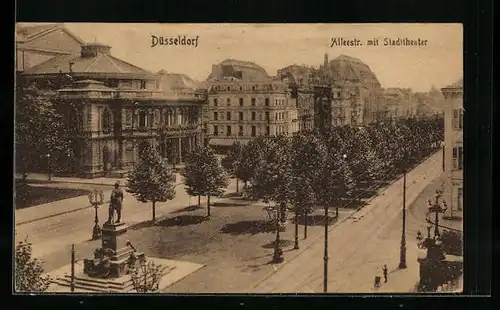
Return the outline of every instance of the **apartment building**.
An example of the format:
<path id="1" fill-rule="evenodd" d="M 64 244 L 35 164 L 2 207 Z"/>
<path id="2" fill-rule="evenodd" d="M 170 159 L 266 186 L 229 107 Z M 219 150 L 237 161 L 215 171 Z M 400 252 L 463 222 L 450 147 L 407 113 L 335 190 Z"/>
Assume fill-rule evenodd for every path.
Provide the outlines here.
<path id="1" fill-rule="evenodd" d="M 461 219 L 463 215 L 463 180 L 464 158 L 463 137 L 464 119 L 463 96 L 463 79 L 442 89 L 444 100 L 445 143 L 444 147 L 446 182 L 445 197 L 448 207 L 447 213 L 445 217 L 451 219 Z"/>

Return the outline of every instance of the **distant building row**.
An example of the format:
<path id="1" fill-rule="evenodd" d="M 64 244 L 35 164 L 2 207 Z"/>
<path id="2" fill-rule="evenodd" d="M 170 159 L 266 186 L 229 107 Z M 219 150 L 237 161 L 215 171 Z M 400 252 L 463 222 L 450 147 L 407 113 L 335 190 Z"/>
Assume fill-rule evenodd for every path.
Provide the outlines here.
<path id="1" fill-rule="evenodd" d="M 196 144 L 207 142 L 222 151 L 237 141 L 246 142 L 256 136 L 265 135 L 291 134 L 298 131 L 345 125 L 359 126 L 378 121 L 389 122 L 398 118 L 440 113 L 440 107 L 434 104 L 439 93 L 420 94 L 402 89 L 382 89 L 375 75 L 366 64 L 357 59 L 342 55 L 329 62 L 326 54 L 324 64 L 318 69 L 294 65 L 278 70 L 278 75 L 274 77 L 268 75 L 265 69 L 254 63 L 230 59 L 214 65 L 207 80 L 199 84 L 183 74 L 174 74 L 163 71 L 152 73 L 112 56 L 111 47 L 97 43 L 85 43 L 60 24 L 39 26 L 18 26 L 16 30 L 16 66 L 20 83 L 36 83 L 40 88 L 53 91 L 54 99 L 67 104 L 59 105 L 67 117 L 68 126 L 74 130 L 74 150 L 76 155 L 70 168 L 71 173 L 92 177 L 108 174 L 123 174 L 135 164 L 138 154 L 137 147 L 139 140 L 149 140 L 169 162 L 180 163 Z"/>

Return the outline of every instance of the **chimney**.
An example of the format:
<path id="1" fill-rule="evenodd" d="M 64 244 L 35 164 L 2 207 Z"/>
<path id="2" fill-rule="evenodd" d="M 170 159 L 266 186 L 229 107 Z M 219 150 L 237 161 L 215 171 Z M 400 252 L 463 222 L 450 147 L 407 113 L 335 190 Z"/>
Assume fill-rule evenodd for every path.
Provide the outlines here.
<path id="1" fill-rule="evenodd" d="M 71 60 L 69 62 L 69 72 L 70 74 L 73 73 L 73 68 L 74 62 L 75 61 Z"/>

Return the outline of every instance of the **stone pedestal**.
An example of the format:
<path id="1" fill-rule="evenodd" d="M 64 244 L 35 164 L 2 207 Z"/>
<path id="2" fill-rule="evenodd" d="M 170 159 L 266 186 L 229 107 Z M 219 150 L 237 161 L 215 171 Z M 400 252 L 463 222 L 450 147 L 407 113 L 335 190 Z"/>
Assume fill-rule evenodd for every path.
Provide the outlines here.
<path id="1" fill-rule="evenodd" d="M 130 264 L 132 255 L 136 258 L 135 265 L 145 262 L 145 253 L 137 252 L 131 247 L 126 244 L 128 242 L 121 236 L 126 232 L 128 227 L 125 223 L 121 223 L 109 224 L 105 223 L 102 228 L 102 249 L 109 254 L 110 265 L 107 277 L 110 278 L 118 278 L 127 274 L 131 266 Z M 95 273 L 91 270 L 95 267 L 95 262 L 96 258 L 92 259 L 84 259 L 84 273 L 90 276 Z"/>

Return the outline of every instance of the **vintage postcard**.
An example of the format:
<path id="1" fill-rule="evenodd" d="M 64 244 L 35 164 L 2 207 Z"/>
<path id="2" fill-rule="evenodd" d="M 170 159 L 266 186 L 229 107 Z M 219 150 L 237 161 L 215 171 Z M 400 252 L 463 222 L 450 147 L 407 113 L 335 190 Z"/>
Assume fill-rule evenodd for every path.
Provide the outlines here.
<path id="1" fill-rule="evenodd" d="M 15 214 L 14 291 L 36 293 L 326 293 L 399 293 L 462 292 L 463 263 L 463 33 L 462 24 L 299 24 L 17 23 L 15 31 L 16 61 L 15 116 Z"/>

